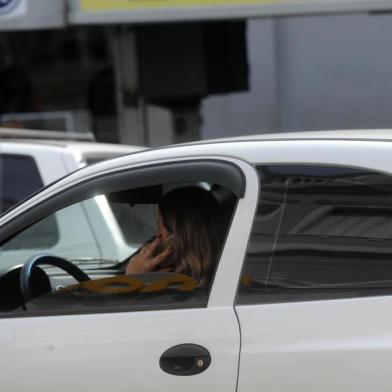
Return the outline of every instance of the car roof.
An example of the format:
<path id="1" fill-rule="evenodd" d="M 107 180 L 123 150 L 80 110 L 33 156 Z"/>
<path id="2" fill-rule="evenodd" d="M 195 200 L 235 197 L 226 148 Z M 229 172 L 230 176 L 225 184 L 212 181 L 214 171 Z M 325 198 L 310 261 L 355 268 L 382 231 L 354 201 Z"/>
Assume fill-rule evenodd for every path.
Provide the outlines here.
<path id="1" fill-rule="evenodd" d="M 224 138 L 214 139 L 181 144 L 184 145 L 192 145 L 227 142 L 255 141 L 274 140 L 310 140 L 314 139 L 325 140 L 359 140 L 392 141 L 392 129 L 362 129 L 360 130 L 334 130 L 312 131 L 295 132 L 273 133 L 268 133 Z"/>
<path id="2" fill-rule="evenodd" d="M 170 151 L 176 150 L 175 155 L 179 155 L 181 150 L 188 155 L 190 151 L 189 147 L 197 146 L 197 150 L 196 154 L 201 152 L 200 148 L 214 145 L 218 147 L 217 153 L 227 155 L 236 155 L 234 151 L 230 153 L 231 146 L 243 142 L 284 141 L 330 140 L 337 141 L 392 141 L 392 129 L 364 129 L 362 130 L 345 130 L 323 131 L 290 132 L 282 133 L 272 133 L 205 140 L 159 147 L 159 148 L 150 149 L 146 147 L 88 142 L 69 140 L 15 139 L 0 140 L 0 143 L 23 143 L 31 145 L 37 145 L 58 148 L 66 148 L 74 152 L 80 153 L 84 157 L 107 153 L 109 158 L 111 154 L 123 155 L 142 152 L 140 159 L 150 158 L 150 153 L 154 156 L 160 149 L 164 155 L 170 155 Z M 150 151 L 146 157 L 143 153 L 149 151 Z M 139 162 L 139 157 L 135 159 Z"/>
<path id="3" fill-rule="evenodd" d="M 311 140 L 315 139 L 324 140 L 359 140 L 392 141 L 392 129 L 362 129 L 360 130 L 335 130 L 315 131 L 293 132 L 254 134 L 249 135 L 214 139 L 210 139 L 171 145 L 170 147 L 193 145 L 199 145 L 215 143 L 240 142 L 275 140 Z M 131 145 L 126 145 L 102 143 L 91 141 L 84 141 L 68 139 L 59 139 L 57 140 L 51 139 L 20 137 L 16 138 L 10 137 L 3 139 L 0 134 L 0 143 L 17 143 L 35 145 L 33 144 L 65 148 L 70 148 L 78 151 L 82 153 L 86 152 L 110 150 L 125 151 L 142 151 L 147 149 L 147 147 Z M 169 146 L 164 146 L 160 148 L 165 148 Z"/>
<path id="4" fill-rule="evenodd" d="M 336 142 L 343 141 L 392 141 L 392 130 L 383 129 L 383 130 L 322 131 L 302 132 L 275 133 L 234 137 L 229 138 L 213 139 L 180 144 L 176 144 L 149 149 L 148 148 L 137 150 L 132 159 L 122 162 L 139 163 L 153 159 L 164 159 L 171 157 L 189 156 L 203 154 L 216 154 L 241 158 L 243 154 L 240 150 L 236 150 L 236 146 L 240 147 L 242 143 L 247 144 L 260 143 L 268 141 L 284 142 L 297 141 L 328 140 Z M 109 167 L 112 165 L 109 161 L 105 167 Z"/>
<path id="5" fill-rule="evenodd" d="M 266 142 L 284 142 L 287 146 L 287 142 L 313 141 L 320 140 L 332 141 L 338 143 L 341 141 L 373 141 L 377 142 L 384 141 L 392 141 L 392 130 L 361 130 L 357 131 L 325 131 L 282 133 L 254 135 L 199 141 L 190 143 L 176 144 L 140 151 L 128 158 L 123 159 L 119 158 L 114 162 L 107 162 L 99 167 L 103 170 L 111 167 L 137 163 L 141 163 L 157 159 L 177 158 L 204 155 L 215 155 L 228 156 L 241 159 L 248 159 L 249 155 L 248 151 L 257 149 L 256 144 Z"/>
<path id="6" fill-rule="evenodd" d="M 52 148 L 68 149 L 80 154 L 85 155 L 96 153 L 103 153 L 124 154 L 146 149 L 146 147 L 104 143 L 96 142 L 93 134 L 80 132 L 78 133 L 50 131 L 42 131 L 22 129 L 16 129 L 0 128 L 0 144 L 7 144 L 37 146 Z"/>
<path id="7" fill-rule="evenodd" d="M 57 147 L 66 148 L 70 147 L 76 149 L 81 150 L 102 149 L 108 148 L 121 149 L 131 148 L 140 149 L 146 149 L 146 147 L 130 145 L 124 145 L 111 143 L 107 143 L 84 141 L 63 140 L 59 140 L 39 139 L 40 140 L 32 139 L 14 139 L 10 138 L 6 139 L 0 139 L 0 143 L 10 143 L 40 145 Z"/>

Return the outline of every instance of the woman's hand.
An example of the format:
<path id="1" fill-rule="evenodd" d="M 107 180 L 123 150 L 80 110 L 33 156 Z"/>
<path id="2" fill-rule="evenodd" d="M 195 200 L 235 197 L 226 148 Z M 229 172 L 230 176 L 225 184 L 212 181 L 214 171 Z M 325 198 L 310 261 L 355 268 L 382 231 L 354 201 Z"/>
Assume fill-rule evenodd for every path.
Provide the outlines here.
<path id="1" fill-rule="evenodd" d="M 161 263 L 173 252 L 173 248 L 166 249 L 154 257 L 154 253 L 156 248 L 162 241 L 161 236 L 157 236 L 151 243 L 144 245 L 141 249 L 139 253 L 132 257 L 127 266 L 126 271 L 126 275 L 140 273 L 149 272 L 155 270 L 157 266 Z"/>

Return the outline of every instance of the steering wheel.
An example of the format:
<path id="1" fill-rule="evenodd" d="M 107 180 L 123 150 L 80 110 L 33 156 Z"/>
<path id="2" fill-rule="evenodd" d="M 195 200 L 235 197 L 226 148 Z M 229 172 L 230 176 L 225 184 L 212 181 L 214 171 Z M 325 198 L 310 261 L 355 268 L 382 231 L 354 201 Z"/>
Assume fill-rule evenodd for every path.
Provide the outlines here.
<path id="1" fill-rule="evenodd" d="M 26 261 L 21 270 L 20 275 L 20 287 L 23 299 L 25 303 L 33 299 L 32 291 L 31 286 L 31 281 L 32 271 L 39 265 L 45 264 L 54 266 L 59 268 L 63 270 L 69 274 L 79 282 L 90 280 L 87 274 L 78 267 L 73 264 L 67 260 L 58 256 L 47 254 L 40 254 L 31 257 Z M 25 311 L 27 309 L 24 307 Z"/>

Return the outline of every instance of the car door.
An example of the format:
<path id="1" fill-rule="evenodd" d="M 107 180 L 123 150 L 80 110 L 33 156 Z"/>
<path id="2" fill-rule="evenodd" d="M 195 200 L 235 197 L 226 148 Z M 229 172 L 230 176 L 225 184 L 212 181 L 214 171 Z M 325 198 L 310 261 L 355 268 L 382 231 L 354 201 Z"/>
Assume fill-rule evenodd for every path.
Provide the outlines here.
<path id="1" fill-rule="evenodd" d="M 240 332 L 233 304 L 238 278 L 255 208 L 258 185 L 256 172 L 250 164 L 234 159 L 209 159 L 180 159 L 174 162 L 167 161 L 134 167 L 107 170 L 103 175 L 97 168 L 88 178 L 72 182 L 72 176 L 63 182 L 68 187 L 62 187 L 62 182 L 38 195 L 9 219 L 3 218 L 0 230 L 0 240 L 4 246 L 26 227 L 73 204 L 107 191 L 117 191 L 134 185 L 148 187 L 165 182 L 209 182 L 227 185 L 236 195 L 236 206 L 212 286 L 202 305 L 194 301 L 149 302 L 146 306 L 109 306 L 104 302 L 90 309 L 85 307 L 63 310 L 60 300 L 56 303 L 56 295 L 61 298 L 62 292 L 54 293 L 54 308 L 23 312 L 19 310 L 0 313 L 0 366 L 2 370 L 1 388 L 8 391 L 31 392 L 82 390 L 150 391 L 157 389 L 164 391 L 236 390 L 240 341 Z M 241 227 L 241 235 L 233 228 Z M 165 366 L 170 368 L 172 372 L 164 371 Z"/>
<path id="2" fill-rule="evenodd" d="M 236 302 L 236 309 L 241 327 L 242 341 L 238 392 L 263 390 L 274 391 L 390 391 L 392 387 L 389 365 L 392 359 L 392 318 L 390 310 L 392 303 L 392 248 L 391 215 L 392 178 L 390 174 L 374 169 L 354 168 L 345 154 L 340 155 L 341 164 L 302 163 L 260 165 L 258 169 L 261 183 L 259 202 Z"/>

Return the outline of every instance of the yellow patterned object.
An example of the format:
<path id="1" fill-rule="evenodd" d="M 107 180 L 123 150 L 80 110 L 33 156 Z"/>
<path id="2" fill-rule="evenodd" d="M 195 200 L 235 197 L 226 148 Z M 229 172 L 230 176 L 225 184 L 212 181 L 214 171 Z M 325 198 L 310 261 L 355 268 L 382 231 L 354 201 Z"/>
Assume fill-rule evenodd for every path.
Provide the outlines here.
<path id="1" fill-rule="evenodd" d="M 115 11 L 122 10 L 143 9 L 162 8 L 189 7 L 227 5 L 262 4 L 260 5 L 283 4 L 289 4 L 293 2 L 293 0 L 82 0 L 82 11 Z"/>
<path id="2" fill-rule="evenodd" d="M 118 276 L 100 279 L 86 281 L 64 288 L 63 291 L 72 291 L 76 289 L 84 289 L 92 292 L 106 294 L 114 294 L 129 293 L 137 291 L 144 287 L 144 283 L 141 281 L 128 275 L 121 275 L 123 276 Z"/>
<path id="3" fill-rule="evenodd" d="M 160 279 L 145 286 L 140 292 L 157 292 L 173 286 L 179 291 L 191 291 L 198 287 L 199 285 L 197 281 L 189 276 L 185 275 L 175 274 L 176 275 L 171 275 Z"/>
<path id="4" fill-rule="evenodd" d="M 131 275 L 124 275 L 86 281 L 67 287 L 61 290 L 63 291 L 86 290 L 90 292 L 102 294 L 122 294 L 136 292 L 149 293 L 158 292 L 170 288 L 174 288 L 179 291 L 191 291 L 198 287 L 199 285 L 197 281 L 189 276 L 176 274 L 160 277 L 159 279 L 146 282 Z"/>

